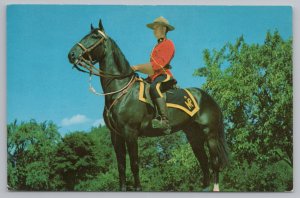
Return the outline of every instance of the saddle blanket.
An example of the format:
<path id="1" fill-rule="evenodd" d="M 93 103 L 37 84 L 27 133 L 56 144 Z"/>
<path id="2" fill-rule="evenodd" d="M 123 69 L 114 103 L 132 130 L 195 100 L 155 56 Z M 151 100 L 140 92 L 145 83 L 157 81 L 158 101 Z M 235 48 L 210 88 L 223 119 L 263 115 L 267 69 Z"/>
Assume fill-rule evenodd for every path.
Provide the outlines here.
<path id="1" fill-rule="evenodd" d="M 196 114 L 199 110 L 200 109 L 193 95 L 186 89 L 181 89 L 177 88 L 175 89 L 171 89 L 164 93 L 163 94 L 163 95 L 166 99 L 166 104 L 168 108 L 176 108 L 181 110 L 188 114 L 191 117 Z M 147 103 L 153 107 L 154 109 L 154 106 L 149 93 L 150 84 L 146 83 L 141 79 L 139 79 L 140 83 L 139 98 L 140 101 Z"/>

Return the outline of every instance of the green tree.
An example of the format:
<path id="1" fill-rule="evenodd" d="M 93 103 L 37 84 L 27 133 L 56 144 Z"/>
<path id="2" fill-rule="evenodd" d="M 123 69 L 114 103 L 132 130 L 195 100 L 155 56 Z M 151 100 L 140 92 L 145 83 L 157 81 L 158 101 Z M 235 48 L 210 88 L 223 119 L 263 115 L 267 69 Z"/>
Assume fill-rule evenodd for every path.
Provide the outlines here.
<path id="1" fill-rule="evenodd" d="M 95 147 L 95 152 L 97 153 L 96 157 L 99 168 L 99 172 L 104 173 L 108 171 L 113 163 L 115 163 L 114 155 L 115 155 L 113 147 L 111 140 L 111 136 L 109 130 L 105 127 L 99 126 L 101 127 L 93 127 L 89 133 L 88 134 L 88 135 L 94 143 Z"/>
<path id="2" fill-rule="evenodd" d="M 63 138 L 61 143 L 59 143 L 56 155 L 55 162 L 55 166 L 56 174 L 60 176 L 60 177 L 63 182 L 63 186 L 61 186 L 61 190 L 74 190 L 75 185 L 77 185 L 81 181 L 87 180 L 88 178 L 93 177 L 99 172 L 99 166 L 97 162 L 97 157 L 98 153 L 96 151 L 95 146 L 95 142 L 89 137 L 87 133 L 83 132 L 75 132 L 67 135 Z"/>
<path id="3" fill-rule="evenodd" d="M 141 138 L 139 141 L 139 150 L 141 173 L 141 179 L 144 191 L 201 191 L 201 181 L 202 173 L 196 158 L 183 132 L 179 132 L 168 136 L 149 138 Z"/>
<path id="4" fill-rule="evenodd" d="M 275 33 L 267 32 L 264 44 L 247 44 L 242 36 L 238 39 L 235 44 L 228 43 L 219 50 L 205 50 L 203 54 L 205 66 L 200 68 L 195 71 L 194 75 L 206 78 L 206 82 L 203 86 L 203 89 L 210 93 L 220 105 L 224 114 L 227 140 L 231 150 L 233 160 L 238 161 L 233 166 L 242 166 L 245 161 L 250 165 L 255 162 L 255 165 L 263 171 L 266 166 L 272 166 L 280 161 L 284 161 L 292 168 L 293 156 L 292 149 L 293 151 L 292 110 L 292 39 L 283 40 L 278 31 L 273 32 Z M 284 172 L 289 170 L 280 169 Z"/>
<path id="5" fill-rule="evenodd" d="M 53 177 L 52 160 L 56 151 L 56 146 L 60 139 L 57 126 L 51 122 L 38 123 L 34 120 L 29 121 L 29 122 L 18 125 L 16 121 L 7 126 L 8 134 L 7 150 L 8 154 L 8 184 L 11 190 L 51 190 L 55 189 L 55 180 Z"/>
<path id="6" fill-rule="evenodd" d="M 97 164 L 98 169 L 96 174 L 92 176 L 85 180 L 80 181 L 79 183 L 75 185 L 74 189 L 80 191 L 116 191 L 119 189 L 118 180 L 117 161 L 116 163 L 115 153 L 111 142 L 111 138 L 109 130 L 104 126 L 96 127 L 91 129 L 91 132 L 87 133 L 89 137 L 94 143 L 94 148 L 96 155 L 95 157 Z"/>

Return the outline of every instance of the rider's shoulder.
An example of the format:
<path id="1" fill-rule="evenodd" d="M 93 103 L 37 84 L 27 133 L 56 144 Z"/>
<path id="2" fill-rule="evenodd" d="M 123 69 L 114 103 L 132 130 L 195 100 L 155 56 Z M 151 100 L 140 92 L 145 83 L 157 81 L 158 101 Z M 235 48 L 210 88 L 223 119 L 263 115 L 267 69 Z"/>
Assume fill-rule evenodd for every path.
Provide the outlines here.
<path id="1" fill-rule="evenodd" d="M 172 40 L 168 39 L 166 39 L 165 42 L 165 44 L 172 46 L 174 46 L 174 44 Z"/>

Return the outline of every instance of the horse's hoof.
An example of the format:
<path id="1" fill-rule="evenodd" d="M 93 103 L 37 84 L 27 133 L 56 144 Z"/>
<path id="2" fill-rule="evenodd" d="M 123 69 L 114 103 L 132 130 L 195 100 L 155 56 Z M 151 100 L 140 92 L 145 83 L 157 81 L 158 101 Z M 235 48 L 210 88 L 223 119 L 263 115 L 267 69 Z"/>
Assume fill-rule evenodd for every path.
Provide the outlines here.
<path id="1" fill-rule="evenodd" d="M 209 192 L 210 191 L 210 187 L 209 186 L 205 188 L 201 191 L 204 192 Z"/>
<path id="2" fill-rule="evenodd" d="M 219 184 L 214 184 L 213 192 L 219 192 L 220 191 L 219 188 Z"/>
<path id="3" fill-rule="evenodd" d="M 142 191 L 142 187 L 140 186 L 138 187 L 137 188 L 136 186 L 135 191 L 140 192 Z"/>
<path id="4" fill-rule="evenodd" d="M 120 189 L 120 191 L 125 192 L 126 192 L 126 186 L 122 186 Z"/>

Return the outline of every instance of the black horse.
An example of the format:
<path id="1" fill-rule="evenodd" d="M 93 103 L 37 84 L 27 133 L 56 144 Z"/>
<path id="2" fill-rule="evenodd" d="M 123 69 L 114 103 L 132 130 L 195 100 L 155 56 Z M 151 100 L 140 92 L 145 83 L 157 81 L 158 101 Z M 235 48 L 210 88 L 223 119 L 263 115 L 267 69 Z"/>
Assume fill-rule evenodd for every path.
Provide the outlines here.
<path id="1" fill-rule="evenodd" d="M 135 75 L 128 62 L 114 40 L 106 35 L 100 19 L 98 28 L 91 27 L 90 33 L 86 36 L 70 50 L 68 56 L 70 63 L 80 71 L 86 72 L 95 75 L 100 76 L 100 80 L 105 96 L 105 107 L 103 115 L 105 122 L 111 133 L 111 138 L 116 155 L 118 166 L 120 190 L 126 191 L 126 178 L 125 174 L 126 164 L 126 147 L 129 154 L 131 168 L 134 178 L 134 186 L 135 190 L 141 190 L 141 186 L 139 176 L 138 153 L 138 137 L 142 136 L 146 136 L 150 137 L 163 135 L 163 132 L 152 128 L 151 121 L 155 115 L 155 110 L 147 104 L 139 101 L 138 97 L 140 84 L 135 81 Z M 197 88 L 188 88 L 199 105 L 200 109 L 192 118 L 179 109 L 168 108 L 168 115 L 172 128 L 172 132 L 184 131 L 203 172 L 203 187 L 207 192 L 210 188 L 209 160 L 204 148 L 206 143 L 208 147 L 211 166 L 213 171 L 214 191 L 219 191 L 219 172 L 228 163 L 227 148 L 224 135 L 223 117 L 219 107 L 212 97 L 203 91 Z M 99 68 L 94 67 L 95 63 L 99 63 Z"/>

